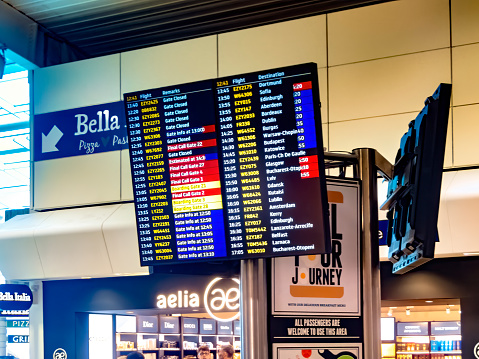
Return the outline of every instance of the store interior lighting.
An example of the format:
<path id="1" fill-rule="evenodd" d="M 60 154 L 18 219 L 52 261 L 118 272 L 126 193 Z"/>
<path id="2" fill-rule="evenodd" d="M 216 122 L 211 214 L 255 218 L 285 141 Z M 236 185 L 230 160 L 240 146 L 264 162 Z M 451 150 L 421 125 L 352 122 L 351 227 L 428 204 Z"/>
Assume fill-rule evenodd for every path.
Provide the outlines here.
<path id="1" fill-rule="evenodd" d="M 406 315 L 410 315 L 410 310 L 408 307 L 406 310 Z"/>
<path id="2" fill-rule="evenodd" d="M 448 305 L 446 308 L 446 313 L 449 314 L 450 314 L 450 308 Z"/>

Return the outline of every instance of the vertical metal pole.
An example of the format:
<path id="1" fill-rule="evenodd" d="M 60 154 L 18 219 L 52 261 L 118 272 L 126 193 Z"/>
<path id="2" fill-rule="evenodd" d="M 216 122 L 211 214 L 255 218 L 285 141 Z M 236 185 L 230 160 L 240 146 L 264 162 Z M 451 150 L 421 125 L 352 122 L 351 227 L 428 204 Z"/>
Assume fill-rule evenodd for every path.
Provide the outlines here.
<path id="1" fill-rule="evenodd" d="M 43 315 L 43 286 L 41 281 L 33 281 L 29 283 L 33 294 L 33 303 L 30 309 L 29 321 L 30 325 L 29 334 L 30 341 L 29 344 L 29 348 L 30 358 L 43 358 L 44 354 L 44 347 L 43 322 L 44 324 Z"/>
<path id="2" fill-rule="evenodd" d="M 6 327 L 6 318 L 2 317 L 0 317 L 0 356 L 6 356 L 6 344 L 7 340 Z"/>
<path id="3" fill-rule="evenodd" d="M 241 294 L 240 321 L 241 319 L 241 355 L 242 359 L 268 359 L 267 315 L 267 280 L 266 261 L 262 259 L 241 260 L 240 288 Z"/>
<path id="4" fill-rule="evenodd" d="M 375 163 L 375 158 L 376 150 L 365 148 L 363 149 L 355 149 L 353 152 L 358 156 L 359 162 L 359 176 L 362 186 L 361 206 L 362 214 L 362 257 L 363 287 L 363 306 L 364 310 L 363 314 L 364 330 L 364 358 L 381 358 L 380 333 L 380 315 L 381 305 L 379 257 L 378 220 L 377 185 L 377 171 Z"/>

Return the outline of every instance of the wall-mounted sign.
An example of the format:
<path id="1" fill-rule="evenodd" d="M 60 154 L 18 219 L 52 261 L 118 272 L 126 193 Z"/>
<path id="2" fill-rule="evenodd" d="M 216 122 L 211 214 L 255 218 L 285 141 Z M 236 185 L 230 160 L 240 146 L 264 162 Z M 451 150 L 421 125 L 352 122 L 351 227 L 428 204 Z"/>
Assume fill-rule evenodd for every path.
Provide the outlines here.
<path id="1" fill-rule="evenodd" d="M 143 333 L 158 333 L 158 316 L 138 316 L 137 319 L 137 328 L 138 332 Z"/>
<path id="2" fill-rule="evenodd" d="M 7 326 L 7 328 L 28 328 L 29 326 L 29 320 L 19 320 L 21 319 L 12 320 L 8 319 L 6 322 Z"/>
<path id="3" fill-rule="evenodd" d="M 216 321 L 213 319 L 200 319 L 200 334 L 205 335 L 215 335 L 216 333 Z"/>
<path id="4" fill-rule="evenodd" d="M 397 336 L 420 336 L 429 335 L 429 329 L 428 322 L 398 322 L 397 325 Z"/>
<path id="5" fill-rule="evenodd" d="M 455 322 L 449 321 L 447 322 L 431 322 L 431 335 L 437 336 L 438 335 L 461 335 L 461 323 L 459 322 Z"/>
<path id="6" fill-rule="evenodd" d="M 176 293 L 172 293 L 167 295 L 161 294 L 157 296 L 157 307 L 161 309 L 172 308 L 177 308 L 200 307 L 200 299 L 198 293 L 191 293 L 187 290 L 181 291 L 181 290 Z"/>
<path id="7" fill-rule="evenodd" d="M 277 258 L 273 259 L 273 292 L 272 301 L 273 315 L 282 315 L 304 313 L 312 314 L 350 316 L 359 316 L 361 312 L 360 240 L 359 203 L 359 186 L 355 183 L 328 183 L 328 197 L 331 220 L 332 253 L 326 254 Z"/>
<path id="8" fill-rule="evenodd" d="M 33 297 L 32 293 L 30 289 L 27 285 L 11 284 L 2 284 L 0 287 L 0 309 L 18 311 L 27 310 L 31 307 L 32 303 Z"/>
<path id="9" fill-rule="evenodd" d="M 1 310 L 0 308 L 0 317 L 28 317 L 29 315 L 29 310 Z"/>
<path id="10" fill-rule="evenodd" d="M 362 321 L 357 318 L 333 317 L 310 318 L 306 317 L 276 316 L 271 318 L 271 334 L 275 341 L 304 339 L 315 338 L 320 338 L 323 340 L 331 340 L 338 339 L 343 340 L 347 339 L 352 342 L 360 341 L 362 334 Z"/>
<path id="11" fill-rule="evenodd" d="M 128 148 L 128 142 L 123 101 L 110 103 L 37 115 L 34 116 L 34 161 L 38 161 L 59 158 L 91 154 L 126 149 Z"/>
<path id="12" fill-rule="evenodd" d="M 233 322 L 218 322 L 217 325 L 217 334 L 220 335 L 232 335 L 233 333 Z"/>
<path id="13" fill-rule="evenodd" d="M 199 323 L 197 318 L 185 318 L 187 317 L 183 318 L 183 333 L 186 334 L 198 334 L 199 330 Z"/>
<path id="14" fill-rule="evenodd" d="M 239 280 L 235 278 L 225 278 L 217 277 L 208 284 L 201 295 L 197 291 L 184 289 L 172 293 L 160 294 L 156 297 L 156 303 L 158 308 L 163 309 L 169 309 L 195 307 L 205 307 L 209 315 L 213 318 L 219 321 L 231 321 L 239 318 L 239 303 L 240 297 L 239 284 Z M 215 314 L 219 312 L 223 313 L 221 318 Z M 225 312 L 231 314 L 226 317 L 224 315 Z"/>
<path id="15" fill-rule="evenodd" d="M 53 354 L 53 359 L 67 359 L 67 353 L 64 349 L 60 348 L 59 348 L 55 350 Z"/>
<path id="16" fill-rule="evenodd" d="M 230 321 L 239 318 L 239 306 L 240 294 L 239 287 L 240 281 L 235 278 L 231 279 L 217 278 L 210 282 L 205 291 L 204 296 L 204 303 L 207 311 L 211 317 L 221 322 Z M 225 311 L 229 312 L 233 311 L 232 315 L 227 318 L 218 317 L 215 313 Z M 224 288 L 225 284 L 227 285 L 227 289 Z"/>
<path id="17" fill-rule="evenodd" d="M 29 335 L 8 335 L 7 338 L 7 342 L 11 344 L 13 343 L 16 344 L 20 344 L 29 343 Z"/>
<path id="18" fill-rule="evenodd" d="M 176 334 L 180 333 L 179 318 L 180 317 L 166 317 L 160 316 L 160 333 L 165 334 Z"/>

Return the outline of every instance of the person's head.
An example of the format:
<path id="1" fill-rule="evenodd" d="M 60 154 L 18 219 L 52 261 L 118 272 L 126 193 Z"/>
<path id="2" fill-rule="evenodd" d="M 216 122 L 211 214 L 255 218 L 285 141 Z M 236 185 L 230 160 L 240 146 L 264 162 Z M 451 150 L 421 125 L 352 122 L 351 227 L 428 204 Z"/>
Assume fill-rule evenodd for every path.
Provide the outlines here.
<path id="1" fill-rule="evenodd" d="M 144 355 L 142 353 L 138 352 L 132 352 L 127 355 L 127 359 L 145 359 Z"/>
<path id="2" fill-rule="evenodd" d="M 197 357 L 200 359 L 209 359 L 210 357 L 210 350 L 208 346 L 207 345 L 203 345 L 199 347 L 198 346 L 197 353 Z"/>
<path id="3" fill-rule="evenodd" d="M 226 344 L 228 345 L 224 345 L 219 349 L 218 354 L 219 359 L 232 359 L 234 355 L 234 349 L 232 345 Z"/>

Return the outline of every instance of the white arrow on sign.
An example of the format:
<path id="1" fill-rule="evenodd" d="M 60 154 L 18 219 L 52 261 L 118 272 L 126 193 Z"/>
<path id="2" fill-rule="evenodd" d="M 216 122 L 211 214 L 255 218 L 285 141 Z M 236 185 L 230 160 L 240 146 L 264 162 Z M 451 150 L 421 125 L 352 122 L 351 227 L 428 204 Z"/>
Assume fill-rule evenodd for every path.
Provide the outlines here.
<path id="1" fill-rule="evenodd" d="M 63 135 L 63 134 L 58 128 L 55 124 L 47 135 L 46 135 L 42 133 L 42 153 L 50 152 L 59 151 L 56 145 Z"/>

